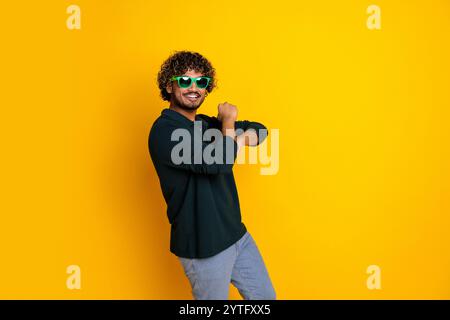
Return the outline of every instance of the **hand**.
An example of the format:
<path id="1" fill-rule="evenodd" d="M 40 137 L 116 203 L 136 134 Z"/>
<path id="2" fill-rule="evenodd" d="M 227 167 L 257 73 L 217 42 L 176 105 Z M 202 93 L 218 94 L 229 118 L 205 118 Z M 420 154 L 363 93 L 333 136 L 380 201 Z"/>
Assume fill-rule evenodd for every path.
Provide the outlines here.
<path id="1" fill-rule="evenodd" d="M 226 102 L 225 102 L 218 105 L 218 120 L 222 122 L 228 121 L 232 121 L 232 122 L 236 121 L 238 113 L 238 111 L 237 107 L 233 105 Z"/>

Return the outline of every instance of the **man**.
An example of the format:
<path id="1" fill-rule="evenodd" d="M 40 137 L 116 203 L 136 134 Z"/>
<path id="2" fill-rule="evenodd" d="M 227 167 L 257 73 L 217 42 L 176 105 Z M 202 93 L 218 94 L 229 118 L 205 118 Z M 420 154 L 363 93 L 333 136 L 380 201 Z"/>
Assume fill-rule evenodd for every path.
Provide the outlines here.
<path id="1" fill-rule="evenodd" d="M 151 128 L 149 136 L 149 151 L 160 181 L 163 195 L 167 204 L 167 213 L 171 228 L 170 250 L 177 256 L 192 287 L 192 293 L 195 299 L 207 299 L 224 300 L 228 299 L 230 281 L 237 288 L 244 299 L 276 299 L 275 292 L 260 253 L 252 237 L 241 220 L 240 206 L 232 169 L 238 151 L 243 145 L 254 146 L 262 142 L 267 134 L 267 129 L 261 123 L 248 121 L 237 121 L 238 110 L 236 106 L 226 103 L 219 104 L 217 117 L 212 117 L 202 114 L 197 114 L 197 110 L 215 86 L 215 70 L 207 59 L 195 52 L 181 51 L 170 56 L 163 64 L 158 74 L 158 82 L 162 99 L 170 102 L 169 108 L 164 109 Z M 216 140 L 205 142 L 202 133 L 206 130 L 215 130 L 220 134 Z M 204 161 L 205 154 L 214 147 L 216 162 Z M 183 133 L 188 133 L 188 138 L 184 149 L 180 153 L 180 137 Z"/>

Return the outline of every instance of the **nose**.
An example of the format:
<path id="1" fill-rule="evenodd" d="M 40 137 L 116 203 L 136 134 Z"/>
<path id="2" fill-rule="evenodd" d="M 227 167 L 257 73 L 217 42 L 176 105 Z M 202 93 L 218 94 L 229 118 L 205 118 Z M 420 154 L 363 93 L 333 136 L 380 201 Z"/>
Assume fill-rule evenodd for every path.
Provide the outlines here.
<path id="1" fill-rule="evenodd" d="M 193 81 L 191 88 L 192 89 L 196 91 L 199 90 L 199 89 L 196 84 L 196 81 Z"/>
<path id="2" fill-rule="evenodd" d="M 201 90 L 201 89 L 198 88 L 195 81 L 194 80 L 192 84 L 187 90 L 186 88 L 187 92 L 195 92 L 200 94 Z"/>

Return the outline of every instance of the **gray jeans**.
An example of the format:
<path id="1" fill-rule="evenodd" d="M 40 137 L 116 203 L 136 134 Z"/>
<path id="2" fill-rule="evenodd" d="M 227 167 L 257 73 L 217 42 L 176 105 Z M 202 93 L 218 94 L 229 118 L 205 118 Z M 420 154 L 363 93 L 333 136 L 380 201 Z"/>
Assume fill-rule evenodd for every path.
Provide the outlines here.
<path id="1" fill-rule="evenodd" d="M 237 288 L 241 296 L 247 300 L 276 300 L 276 294 L 266 268 L 262 257 L 251 235 L 247 232 L 244 236 L 231 246 L 223 251 L 211 257 L 200 259 L 193 259 L 178 257 L 183 267 L 184 271 L 190 282 L 194 299 L 199 300 L 228 300 L 230 282 Z"/>

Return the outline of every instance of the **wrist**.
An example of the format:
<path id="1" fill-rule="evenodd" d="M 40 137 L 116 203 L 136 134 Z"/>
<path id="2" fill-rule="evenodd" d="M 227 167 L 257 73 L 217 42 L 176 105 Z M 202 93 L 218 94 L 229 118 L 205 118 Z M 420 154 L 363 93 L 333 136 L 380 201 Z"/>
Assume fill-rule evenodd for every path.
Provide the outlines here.
<path id="1" fill-rule="evenodd" d="M 221 118 L 221 122 L 224 123 L 231 123 L 232 121 L 233 125 L 236 120 L 236 117 L 230 116 L 225 116 Z"/>
<path id="2" fill-rule="evenodd" d="M 222 134 L 225 135 L 229 136 L 234 139 L 235 139 L 236 136 L 235 131 L 235 121 L 232 119 L 223 119 L 222 124 Z"/>

